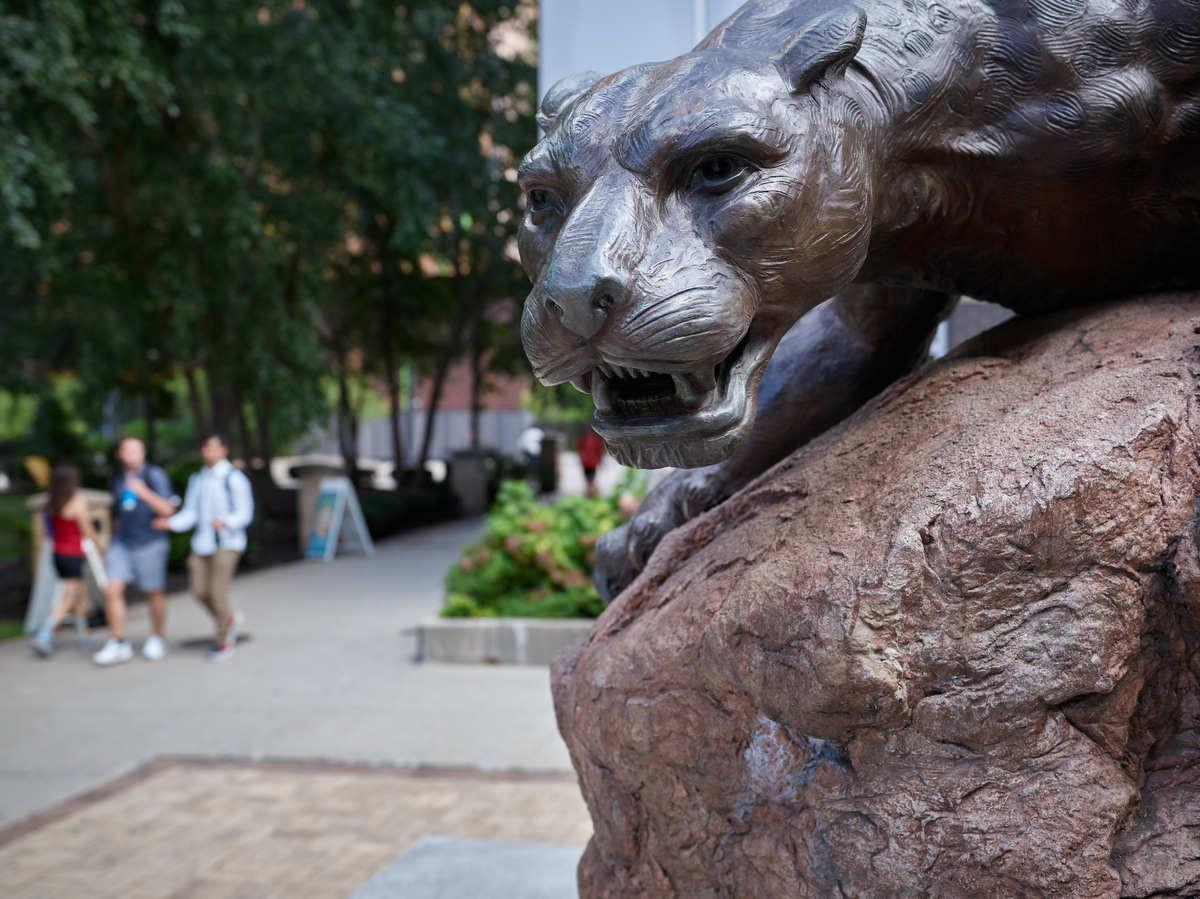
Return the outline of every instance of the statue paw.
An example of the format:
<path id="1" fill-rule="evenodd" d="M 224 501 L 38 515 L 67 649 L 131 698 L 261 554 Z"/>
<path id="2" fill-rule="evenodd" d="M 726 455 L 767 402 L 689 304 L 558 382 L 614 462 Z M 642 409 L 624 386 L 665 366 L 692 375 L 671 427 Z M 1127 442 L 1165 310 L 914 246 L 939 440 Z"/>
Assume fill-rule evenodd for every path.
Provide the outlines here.
<path id="1" fill-rule="evenodd" d="M 675 471 L 648 494 L 639 509 L 627 523 L 603 536 L 597 544 L 594 577 L 595 586 L 606 603 L 612 601 L 642 571 L 658 544 L 671 531 L 720 502 L 728 492 L 722 490 L 716 467 Z"/>

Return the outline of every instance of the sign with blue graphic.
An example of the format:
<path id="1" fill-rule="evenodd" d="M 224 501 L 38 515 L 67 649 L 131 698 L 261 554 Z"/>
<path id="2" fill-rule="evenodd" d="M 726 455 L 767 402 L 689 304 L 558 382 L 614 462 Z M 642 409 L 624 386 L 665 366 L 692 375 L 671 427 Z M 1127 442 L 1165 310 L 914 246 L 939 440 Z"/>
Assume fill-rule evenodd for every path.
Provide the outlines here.
<path id="1" fill-rule="evenodd" d="M 369 556 L 375 552 L 357 496 L 349 479 L 345 477 L 331 477 L 322 479 L 314 510 L 306 554 L 307 558 L 328 561 L 335 556 L 340 545 L 347 551 L 356 551 Z"/>

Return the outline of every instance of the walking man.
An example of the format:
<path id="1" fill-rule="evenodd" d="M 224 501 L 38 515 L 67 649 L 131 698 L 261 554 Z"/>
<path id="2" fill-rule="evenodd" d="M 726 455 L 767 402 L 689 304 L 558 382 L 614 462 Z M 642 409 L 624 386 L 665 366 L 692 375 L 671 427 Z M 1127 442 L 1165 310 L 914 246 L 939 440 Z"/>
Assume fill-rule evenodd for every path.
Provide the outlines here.
<path id="1" fill-rule="evenodd" d="M 126 436 L 117 446 L 117 458 L 122 470 L 113 480 L 112 487 L 116 520 L 114 535 L 105 561 L 109 582 L 106 591 L 105 611 L 110 638 L 92 660 L 103 667 L 129 662 L 134 652 L 126 636 L 126 587 L 131 582 L 148 595 L 153 632 L 143 645 L 142 654 L 148 660 L 157 661 L 166 654 L 164 635 L 166 614 L 165 588 L 169 546 L 168 536 L 152 528 L 156 516 L 172 515 L 177 505 L 169 478 L 160 467 L 146 463 L 146 445 L 138 437 Z"/>
<path id="2" fill-rule="evenodd" d="M 205 467 L 189 479 L 182 509 L 168 518 L 160 518 L 153 523 L 156 528 L 178 532 L 194 529 L 189 560 L 190 587 L 193 593 L 212 615 L 215 623 L 215 641 L 208 654 L 209 661 L 221 661 L 229 657 L 235 645 L 242 616 L 232 610 L 229 598 L 230 585 L 239 560 L 247 545 L 246 529 L 253 519 L 253 496 L 248 478 L 229 461 L 228 441 L 220 434 L 210 434 L 203 439 L 200 448 Z"/>

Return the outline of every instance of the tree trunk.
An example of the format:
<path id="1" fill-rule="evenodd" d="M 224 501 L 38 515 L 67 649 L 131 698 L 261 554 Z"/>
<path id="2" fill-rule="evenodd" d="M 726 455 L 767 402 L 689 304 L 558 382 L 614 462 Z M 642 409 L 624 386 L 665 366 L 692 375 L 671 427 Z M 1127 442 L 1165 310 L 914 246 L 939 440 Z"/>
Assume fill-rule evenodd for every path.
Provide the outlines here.
<path id="1" fill-rule="evenodd" d="M 394 466 L 394 475 L 398 486 L 401 479 L 404 460 L 401 426 L 401 404 L 398 362 L 395 355 L 394 340 L 394 329 L 392 295 L 392 279 L 385 277 L 380 313 L 380 357 L 384 371 L 389 410 L 389 428 L 392 459 Z"/>
<path id="2" fill-rule="evenodd" d="M 268 410 L 272 407 L 272 391 L 264 390 L 255 409 L 255 423 L 257 435 L 257 453 L 263 461 L 265 469 L 269 472 L 273 457 L 273 449 L 270 428 L 270 418 Z"/>
<path id="3" fill-rule="evenodd" d="M 439 362 L 434 375 L 429 403 L 425 413 L 425 427 L 417 467 L 418 472 L 423 471 L 427 461 L 432 440 L 436 413 L 439 407 L 444 386 L 454 355 L 453 351 L 448 351 Z"/>
<path id="4" fill-rule="evenodd" d="M 240 445 L 240 454 L 245 463 L 247 469 L 252 468 L 253 450 L 249 435 L 249 430 L 243 391 L 240 386 L 235 388 L 235 419 L 238 430 L 238 437 Z"/>
<path id="5" fill-rule="evenodd" d="M 480 427 L 484 381 L 484 352 L 483 335 L 485 324 L 484 309 L 478 309 L 474 319 L 472 333 L 471 366 L 471 402 L 469 431 L 471 449 L 476 450 L 480 449 L 481 443 Z"/>
<path id="6" fill-rule="evenodd" d="M 400 383 L 395 348 L 395 323 L 398 294 L 398 278 L 397 261 L 390 245 L 394 227 L 389 218 L 383 218 L 384 224 L 379 224 L 371 230 L 376 256 L 380 264 L 381 276 L 380 302 L 379 306 L 380 354 L 389 406 L 389 432 L 395 481 L 398 487 L 403 477 L 404 456 L 400 417 L 401 411 Z M 376 217 L 371 220 L 379 223 L 380 219 Z"/>
<path id="7" fill-rule="evenodd" d="M 155 397 L 153 387 L 143 395 L 146 430 L 146 449 L 147 457 L 152 460 L 157 457 L 156 420 L 155 413 Z"/>
<path id="8" fill-rule="evenodd" d="M 230 427 L 232 419 L 232 406 L 229 387 L 222 381 L 217 373 L 209 369 L 209 388 L 208 392 L 210 409 L 209 417 L 210 429 L 222 434 L 226 440 L 230 439 Z"/>
<path id="9" fill-rule="evenodd" d="M 188 394 L 188 401 L 193 420 L 195 434 L 197 438 L 209 429 L 208 419 L 204 410 L 204 403 L 195 369 L 187 367 L 184 371 Z"/>
<path id="10" fill-rule="evenodd" d="M 394 359 L 384 359 L 387 367 L 386 387 L 388 396 L 390 424 L 390 439 L 395 479 L 398 487 L 402 478 L 404 463 L 404 457 L 401 426 L 401 407 L 400 384 L 398 370 Z"/>
<path id="11" fill-rule="evenodd" d="M 471 266 L 470 271 L 477 274 L 466 275 L 456 262 L 456 292 L 457 308 L 444 353 L 436 368 L 429 407 L 426 411 L 426 424 L 417 465 L 418 472 L 423 472 L 428 459 L 436 413 L 440 404 L 442 391 L 452 362 L 459 356 L 463 345 L 463 332 L 477 310 L 482 292 L 482 282 L 477 272 L 486 271 L 486 266 Z M 461 258 L 466 236 L 460 227 L 455 226 L 449 246 L 453 248 L 452 257 L 457 260 Z"/>
<path id="12" fill-rule="evenodd" d="M 469 288 L 460 288 L 458 296 L 458 308 L 443 355 L 439 360 L 434 377 L 429 406 L 426 411 L 425 420 L 425 431 L 417 464 L 417 472 L 422 472 L 427 461 L 432 440 L 435 418 L 440 403 L 443 390 L 451 365 L 461 352 L 463 340 L 463 331 L 472 312 L 472 304 L 478 301 L 478 289 L 472 284 Z"/>
<path id="13" fill-rule="evenodd" d="M 337 368 L 338 388 L 337 417 L 337 429 L 339 446 L 347 476 L 357 485 L 358 431 L 358 420 L 350 395 L 348 368 L 348 362 L 345 353 L 339 353 Z"/>

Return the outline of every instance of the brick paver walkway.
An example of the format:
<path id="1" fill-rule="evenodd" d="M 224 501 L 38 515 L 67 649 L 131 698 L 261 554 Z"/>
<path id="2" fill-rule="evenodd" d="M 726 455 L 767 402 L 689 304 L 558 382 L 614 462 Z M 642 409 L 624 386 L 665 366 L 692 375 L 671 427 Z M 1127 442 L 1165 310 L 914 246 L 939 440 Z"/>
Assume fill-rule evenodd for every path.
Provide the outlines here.
<path id="1" fill-rule="evenodd" d="M 87 896 L 96 899 L 267 899 L 343 899 L 425 833 L 489 839 L 584 845 L 592 828 L 573 778 L 565 774 L 526 775 L 311 764 L 166 759 L 155 761 L 116 782 L 0 831 L 0 880 L 4 896 L 16 899 Z"/>

